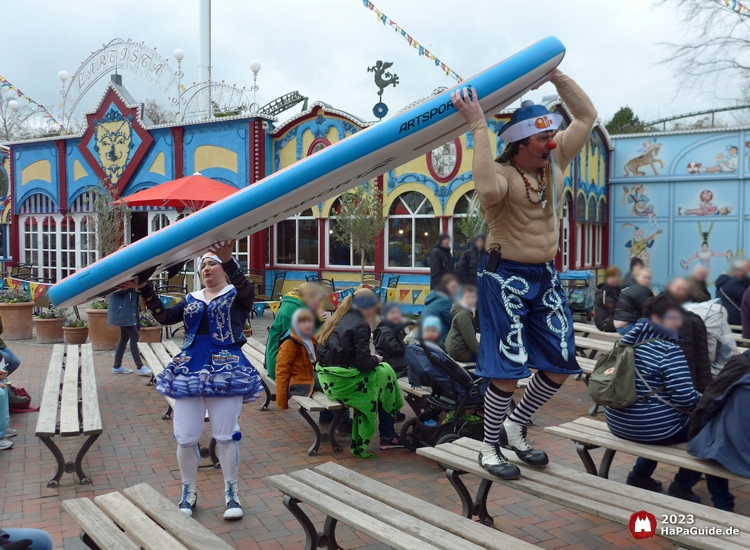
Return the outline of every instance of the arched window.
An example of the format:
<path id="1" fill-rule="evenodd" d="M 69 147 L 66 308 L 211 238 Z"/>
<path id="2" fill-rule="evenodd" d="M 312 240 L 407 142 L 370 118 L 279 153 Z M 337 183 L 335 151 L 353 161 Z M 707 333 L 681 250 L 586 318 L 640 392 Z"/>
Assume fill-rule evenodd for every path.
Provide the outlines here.
<path id="1" fill-rule="evenodd" d="M 61 219 L 60 228 L 60 241 L 59 245 L 60 251 L 60 275 L 65 278 L 76 270 L 75 252 L 76 250 L 75 238 L 76 234 L 76 221 L 73 216 L 69 215 Z"/>
<path id="2" fill-rule="evenodd" d="M 569 193 L 564 193 L 563 199 L 561 225 L 561 246 L 560 246 L 562 257 L 562 270 L 564 271 L 570 269 L 570 243 L 571 239 L 570 224 L 570 214 L 572 206 L 571 197 Z"/>
<path id="3" fill-rule="evenodd" d="M 463 195 L 458 201 L 455 207 L 453 216 L 451 220 L 452 228 L 453 254 L 456 258 L 460 258 L 463 252 L 472 246 L 472 242 L 473 236 L 479 233 L 486 233 L 487 229 L 476 195 L 476 191 L 472 190 Z"/>
<path id="4" fill-rule="evenodd" d="M 407 192 L 397 197 L 392 204 L 389 211 L 389 218 L 386 227 L 386 239 L 388 243 L 387 262 L 389 267 L 428 268 L 428 256 L 436 241 L 440 231 L 440 224 L 439 219 L 435 217 L 434 209 L 426 196 L 418 192 Z"/>
<path id="5" fill-rule="evenodd" d="M 41 263 L 39 266 L 39 272 L 43 277 L 55 280 L 60 274 L 56 273 L 56 269 L 60 264 L 57 257 L 58 253 L 57 224 L 54 216 L 49 215 L 41 219 Z"/>
<path id="6" fill-rule="evenodd" d="M 576 207 L 576 220 L 578 223 L 582 223 L 586 221 L 586 200 L 583 194 L 578 194 L 577 198 Z"/>
<path id="7" fill-rule="evenodd" d="M 24 216 L 23 225 L 23 242 L 24 246 L 23 255 L 23 261 L 28 264 L 38 266 L 39 264 L 39 225 L 36 217 L 32 216 Z"/>
<path id="8" fill-rule="evenodd" d="M 170 217 L 163 213 L 153 213 L 151 219 L 150 228 L 151 234 L 161 229 L 170 225 Z"/>
<path id="9" fill-rule="evenodd" d="M 596 223 L 597 219 L 597 202 L 594 196 L 590 196 L 588 201 L 587 216 L 587 221 L 591 223 Z"/>
<path id="10" fill-rule="evenodd" d="M 310 208 L 292 217 L 277 224 L 275 229 L 276 251 L 276 263 L 291 265 L 318 265 L 319 261 L 318 256 L 318 224 Z"/>
<path id="11" fill-rule="evenodd" d="M 339 234 L 336 222 L 336 218 L 340 210 L 341 206 L 340 199 L 336 198 L 331 208 L 328 220 L 326 221 L 327 227 L 327 265 L 331 267 L 344 266 L 350 266 L 361 267 L 361 256 L 360 251 L 352 250 L 351 245 L 342 243 L 338 238 Z M 374 255 L 373 251 L 365 251 L 365 266 L 374 266 Z"/>
<path id="12" fill-rule="evenodd" d="M 607 205 L 604 197 L 600 197 L 598 205 L 597 218 L 597 222 L 601 224 L 605 224 L 607 219 Z"/>
<path id="13" fill-rule="evenodd" d="M 312 155 L 325 148 L 331 145 L 328 139 L 320 137 L 314 140 L 311 144 L 308 150 L 307 155 L 308 156 Z"/>
<path id="14" fill-rule="evenodd" d="M 80 244 L 78 248 L 79 254 L 79 260 L 78 267 L 81 268 L 93 263 L 97 260 L 98 255 L 96 239 L 96 233 L 95 220 L 90 216 L 82 216 L 78 225 Z"/>

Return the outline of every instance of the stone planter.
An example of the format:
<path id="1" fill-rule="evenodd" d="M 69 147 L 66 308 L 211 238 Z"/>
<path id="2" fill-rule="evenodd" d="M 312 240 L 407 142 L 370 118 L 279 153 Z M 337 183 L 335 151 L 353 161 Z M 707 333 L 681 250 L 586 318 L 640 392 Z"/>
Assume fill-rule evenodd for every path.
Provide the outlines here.
<path id="1" fill-rule="evenodd" d="M 120 337 L 120 329 L 116 326 L 109 325 L 107 321 L 108 313 L 107 309 L 87 309 L 86 312 L 88 317 L 89 333 L 90 340 L 94 350 L 101 351 L 114 350 Z"/>
<path id="2" fill-rule="evenodd" d="M 64 341 L 63 327 L 65 322 L 65 318 L 54 318 L 50 319 L 40 318 L 35 318 L 34 322 L 36 329 L 36 338 L 39 343 L 59 343 Z"/>
<path id="3" fill-rule="evenodd" d="M 80 345 L 85 344 L 88 338 L 89 331 L 89 327 L 63 327 L 63 331 L 65 340 L 68 344 L 75 345 Z"/>
<path id="4" fill-rule="evenodd" d="M 139 334 L 139 341 L 142 342 L 151 344 L 161 342 L 162 330 L 162 326 L 156 326 L 154 327 L 141 327 Z"/>
<path id="5" fill-rule="evenodd" d="M 2 319 L 3 329 L 2 339 L 6 340 L 20 340 L 31 339 L 33 336 L 33 302 L 18 302 L 16 303 L 0 303 L 0 318 Z"/>

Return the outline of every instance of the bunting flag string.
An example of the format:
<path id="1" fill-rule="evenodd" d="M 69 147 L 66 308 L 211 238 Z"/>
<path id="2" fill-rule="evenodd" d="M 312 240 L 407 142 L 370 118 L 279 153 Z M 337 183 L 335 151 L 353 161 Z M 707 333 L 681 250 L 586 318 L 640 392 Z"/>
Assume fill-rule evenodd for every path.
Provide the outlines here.
<path id="1" fill-rule="evenodd" d="M 6 89 L 15 92 L 16 96 L 25 100 L 39 109 L 44 113 L 43 118 L 58 122 L 55 118 L 47 109 L 44 105 L 40 104 L 27 95 L 0 74 L 0 89 Z"/>
<path id="2" fill-rule="evenodd" d="M 400 293 L 399 300 L 403 302 L 405 298 L 411 294 L 411 291 L 407 289 L 400 289 L 399 292 Z"/>
<path id="3" fill-rule="evenodd" d="M 17 292 L 25 292 L 30 298 L 33 301 L 40 299 L 47 291 L 50 285 L 43 283 L 31 281 L 27 281 L 10 277 L 0 279 L 0 290 L 4 290 L 6 288 L 10 288 Z"/>
<path id="4" fill-rule="evenodd" d="M 268 302 L 269 307 L 274 315 L 275 315 L 278 310 L 280 306 L 280 301 L 271 301 L 273 302 Z"/>
<path id="5" fill-rule="evenodd" d="M 715 2 L 719 4 L 725 8 L 735 12 L 741 15 L 750 16 L 750 9 L 746 6 L 735 0 L 715 0 Z"/>
<path id="6" fill-rule="evenodd" d="M 416 303 L 422 293 L 422 291 L 420 290 L 412 290 L 412 303 Z"/>
<path id="7" fill-rule="evenodd" d="M 263 314 L 265 307 L 265 303 L 255 303 L 253 306 L 256 316 L 261 317 Z"/>
<path id="8" fill-rule="evenodd" d="M 382 12 L 369 0 L 362 0 L 364 7 L 375 13 L 379 22 L 386 26 L 393 28 L 396 33 L 401 35 L 413 48 L 417 50 L 419 56 L 423 56 L 435 62 L 435 66 L 439 66 L 446 76 L 450 76 L 460 83 L 464 80 L 452 69 L 428 50 L 421 45 L 399 25 Z M 716 0 L 721 2 L 734 1 L 732 0 Z"/>

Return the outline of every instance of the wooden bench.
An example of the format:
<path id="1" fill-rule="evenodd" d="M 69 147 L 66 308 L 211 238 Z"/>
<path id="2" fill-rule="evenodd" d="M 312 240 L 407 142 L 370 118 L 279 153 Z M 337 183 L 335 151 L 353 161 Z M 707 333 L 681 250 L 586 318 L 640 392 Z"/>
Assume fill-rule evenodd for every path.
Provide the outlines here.
<path id="1" fill-rule="evenodd" d="M 640 510 L 647 510 L 661 520 L 663 515 L 693 515 L 694 523 L 688 527 L 703 528 L 716 527 L 740 529 L 740 535 L 695 535 L 683 532 L 662 533 L 657 527 L 657 534 L 678 543 L 683 547 L 705 550 L 738 550 L 750 547 L 750 518 L 612 481 L 556 464 L 550 464 L 543 468 L 534 468 L 522 463 L 512 451 L 503 451 L 507 458 L 521 467 L 521 478 L 514 480 L 498 480 L 478 464 L 477 458 L 481 443 L 473 439 L 463 438 L 451 443 L 418 449 L 417 453 L 445 465 L 447 477 L 459 495 L 463 507 L 462 514 L 469 519 L 477 515 L 482 523 L 491 524 L 493 520 L 487 509 L 487 498 L 493 483 L 498 482 L 507 487 L 562 505 L 625 525 L 629 523 L 632 514 Z M 474 500 L 460 477 L 468 474 L 482 478 Z"/>
<path id="2" fill-rule="evenodd" d="M 323 393 L 319 391 L 315 391 L 310 397 L 304 396 L 291 396 L 291 398 L 298 406 L 298 411 L 314 432 L 314 440 L 307 452 L 308 456 L 312 456 L 317 455 L 321 442 L 327 440 L 331 445 L 333 452 L 340 453 L 343 449 L 338 443 L 336 439 L 336 430 L 343 416 L 346 409 L 342 403 L 334 401 L 329 398 Z M 332 411 L 334 415 L 330 423 L 327 434 L 322 434 L 318 422 L 310 416 L 310 412 L 321 412 L 323 411 Z"/>
<path id="3" fill-rule="evenodd" d="M 333 463 L 327 463 L 312 469 L 301 470 L 288 474 L 271 476 L 265 479 L 266 483 L 284 494 L 284 505 L 300 523 L 306 535 L 305 550 L 314 550 L 318 548 L 340 548 L 336 540 L 336 526 L 341 522 L 397 550 L 519 550 L 529 550 L 539 548 L 498 531 L 478 524 L 418 498 Z M 299 504 L 305 504 L 327 515 L 322 531 L 318 531 Z"/>
<path id="4" fill-rule="evenodd" d="M 97 496 L 92 500 L 88 498 L 64 500 L 61 505 L 72 516 L 82 529 L 81 538 L 86 546 L 94 550 L 203 550 L 229 550 L 233 548 L 198 522 L 180 511 L 178 507 L 145 483 L 125 489 L 122 493 L 114 492 Z"/>
<path id="5" fill-rule="evenodd" d="M 87 343 L 81 346 L 58 344 L 54 345 L 41 402 L 35 435 L 49 448 L 57 462 L 57 472 L 46 486 L 57 487 L 63 473 L 76 473 L 81 484 L 90 484 L 92 479 L 83 471 L 82 462 L 86 454 L 103 431 L 96 382 L 92 345 Z M 73 462 L 66 462 L 60 449 L 53 438 L 57 436 L 65 437 L 78 436 L 82 434 L 85 436 Z"/>
<path id="6" fill-rule="evenodd" d="M 404 393 L 404 399 L 416 415 L 417 416 L 421 415 L 424 410 L 424 405 L 425 399 L 431 395 L 431 389 L 423 387 L 419 388 L 412 388 L 407 378 L 403 377 L 398 379 L 399 388 Z"/>
<path id="7" fill-rule="evenodd" d="M 579 355 L 594 359 L 598 353 L 610 351 L 613 347 L 613 342 L 599 339 L 580 336 L 576 336 L 575 339 L 576 351 Z"/>
<path id="8" fill-rule="evenodd" d="M 181 350 L 177 344 L 169 339 L 163 342 L 150 344 L 142 342 L 138 342 L 139 351 L 144 362 L 151 371 L 152 377 L 147 385 L 152 387 L 155 383 L 155 379 Z M 202 446 L 199 442 L 199 453 L 202 458 L 210 458 L 214 468 L 220 468 L 220 464 L 216 450 L 217 443 L 212 436 L 208 447 Z M 167 405 L 167 409 L 162 416 L 162 420 L 168 420 L 172 417 L 174 406 L 174 399 L 170 397 L 165 397 Z M 208 414 L 206 411 L 205 422 L 209 421 Z"/>
<path id="9" fill-rule="evenodd" d="M 748 483 L 750 479 L 734 474 L 716 462 L 697 458 L 687 454 L 685 443 L 669 446 L 644 444 L 621 439 L 611 433 L 605 422 L 583 417 L 574 421 L 551 427 L 544 428 L 547 432 L 570 439 L 575 442 L 577 451 L 588 473 L 608 479 L 610 466 L 617 451 L 700 472 L 731 480 Z M 605 451 L 598 470 L 589 450 L 602 447 Z"/>
<path id="10" fill-rule="evenodd" d="M 618 341 L 622 336 L 616 332 L 607 332 L 599 330 L 596 325 L 578 322 L 574 322 L 573 327 L 575 332 L 580 334 L 581 336 L 599 339 L 611 342 Z"/>
<path id="11" fill-rule="evenodd" d="M 243 353 L 256 369 L 261 379 L 266 396 L 265 402 L 260 409 L 262 411 L 267 411 L 271 401 L 276 401 L 276 384 L 275 380 L 271 378 L 266 368 L 265 357 L 265 346 L 257 340 L 251 337 L 242 348 Z"/>

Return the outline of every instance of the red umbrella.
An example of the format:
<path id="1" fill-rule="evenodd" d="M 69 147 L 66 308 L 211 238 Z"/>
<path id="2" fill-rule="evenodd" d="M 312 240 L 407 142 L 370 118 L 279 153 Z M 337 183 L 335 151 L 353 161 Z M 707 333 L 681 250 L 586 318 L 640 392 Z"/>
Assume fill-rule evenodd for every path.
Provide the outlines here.
<path id="1" fill-rule="evenodd" d="M 197 211 L 238 191 L 236 187 L 219 182 L 203 176 L 199 172 L 192 175 L 164 183 L 119 199 L 117 203 L 121 201 L 130 206 L 145 206 L 172 207 L 180 211 L 187 208 L 193 211 Z"/>

